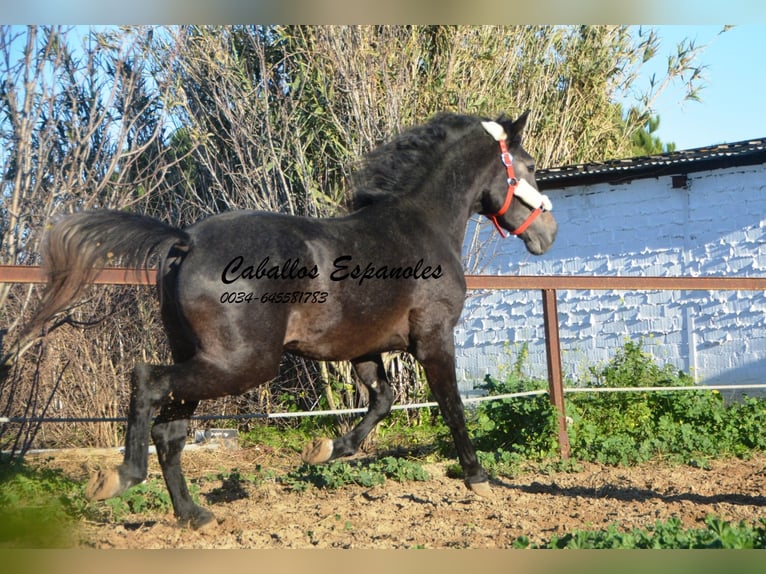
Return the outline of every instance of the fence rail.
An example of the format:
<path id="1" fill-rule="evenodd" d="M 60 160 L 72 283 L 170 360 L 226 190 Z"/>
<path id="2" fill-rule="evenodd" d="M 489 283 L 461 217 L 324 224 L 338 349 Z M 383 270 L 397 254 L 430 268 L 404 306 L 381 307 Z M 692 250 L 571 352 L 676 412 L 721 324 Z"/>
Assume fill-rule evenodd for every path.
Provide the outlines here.
<path id="1" fill-rule="evenodd" d="M 766 291 L 766 277 L 697 277 L 579 276 L 550 275 L 542 276 L 508 276 L 466 275 L 466 283 L 469 290 L 540 290 L 542 296 L 549 390 L 550 399 L 558 413 L 558 439 L 561 456 L 567 459 L 571 453 L 564 407 L 564 393 L 557 305 L 557 290 L 725 290 Z M 155 269 L 107 268 L 97 272 L 90 282 L 96 284 L 131 285 L 152 285 L 156 280 Z M 39 283 L 47 281 L 41 267 L 26 266 L 0 266 L 0 283 Z M 758 385 L 748 385 L 747 388 L 763 388 Z M 566 389 L 567 393 L 576 389 Z M 262 419 L 270 415 L 260 415 Z M 349 413 L 358 411 L 354 408 Z"/>
<path id="2" fill-rule="evenodd" d="M 478 290 L 482 289 L 497 290 L 514 289 L 543 290 L 547 289 L 558 290 L 740 290 L 766 291 L 766 277 L 668 277 L 646 276 L 584 276 L 570 275 L 520 276 L 466 275 L 467 289 Z M 91 282 L 95 284 L 130 285 L 153 285 L 156 280 L 156 270 L 147 268 L 140 269 L 116 267 L 98 270 Z M 18 265 L 0 266 L 0 283 L 42 283 L 47 280 L 41 267 Z"/>
<path id="3" fill-rule="evenodd" d="M 94 284 L 113 285 L 153 285 L 156 280 L 156 270 L 147 268 L 140 269 L 115 267 L 98 270 L 90 282 Z M 0 267 L 0 283 L 18 283 L 25 284 L 46 282 L 47 280 L 42 268 L 37 266 L 9 265 Z"/>

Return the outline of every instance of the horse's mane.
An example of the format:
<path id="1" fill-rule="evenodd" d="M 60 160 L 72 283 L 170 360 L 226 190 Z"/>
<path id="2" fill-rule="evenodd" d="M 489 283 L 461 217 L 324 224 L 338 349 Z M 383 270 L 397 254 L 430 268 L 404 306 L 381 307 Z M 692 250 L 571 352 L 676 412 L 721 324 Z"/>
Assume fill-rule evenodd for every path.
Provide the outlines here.
<path id="1" fill-rule="evenodd" d="M 416 126 L 402 132 L 386 143 L 382 144 L 365 155 L 351 180 L 353 192 L 351 198 L 351 210 L 357 210 L 395 196 L 400 196 L 419 186 L 444 157 L 438 151 L 447 140 L 449 135 L 479 121 L 478 117 L 448 113 L 440 113 L 424 124 Z"/>

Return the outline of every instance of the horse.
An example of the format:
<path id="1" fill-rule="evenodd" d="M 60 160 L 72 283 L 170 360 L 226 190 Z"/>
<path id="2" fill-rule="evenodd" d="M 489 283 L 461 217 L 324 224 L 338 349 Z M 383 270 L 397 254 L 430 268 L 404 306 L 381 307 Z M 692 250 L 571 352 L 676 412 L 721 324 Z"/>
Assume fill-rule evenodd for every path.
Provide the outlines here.
<path id="1" fill-rule="evenodd" d="M 454 329 L 464 305 L 466 284 L 460 255 L 468 220 L 475 213 L 486 215 L 501 234 L 514 233 L 532 255 L 544 254 L 554 242 L 557 230 L 550 200 L 536 189 L 534 159 L 522 148 L 522 136 L 529 112 L 513 120 L 503 115 L 494 120 L 476 116 L 442 113 L 402 132 L 365 155 L 351 180 L 351 203 L 346 214 L 324 219 L 239 209 L 210 216 L 182 229 L 143 215 L 106 209 L 76 212 L 51 225 L 41 249 L 48 284 L 28 331 L 38 330 L 75 301 L 96 269 L 114 261 L 140 266 L 156 260 L 160 312 L 172 355 L 172 364 L 136 364 L 132 371 L 123 463 L 94 473 L 84 492 L 91 501 L 112 498 L 146 479 L 151 436 L 178 523 L 197 529 L 216 523 L 214 514 L 192 501 L 180 463 L 190 418 L 201 400 L 243 393 L 274 378 L 285 351 L 316 360 L 350 361 L 368 393 L 368 409 L 356 426 L 342 437 L 314 439 L 301 453 L 305 463 L 318 464 L 354 454 L 366 436 L 391 410 L 393 394 L 381 356 L 382 352 L 407 351 L 423 366 L 429 387 L 453 438 L 465 485 L 479 496 L 491 496 L 488 475 L 478 461 L 466 427 L 455 371 Z"/>

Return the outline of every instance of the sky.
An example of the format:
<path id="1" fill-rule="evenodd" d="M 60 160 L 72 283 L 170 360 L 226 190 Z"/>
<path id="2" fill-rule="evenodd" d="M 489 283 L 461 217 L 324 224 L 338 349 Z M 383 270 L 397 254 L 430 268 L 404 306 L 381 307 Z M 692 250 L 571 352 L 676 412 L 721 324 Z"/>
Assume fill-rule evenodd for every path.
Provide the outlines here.
<path id="1" fill-rule="evenodd" d="M 675 51 L 675 46 L 685 38 L 694 39 L 697 45 L 708 45 L 699 56 L 699 63 L 706 66 L 704 73 L 707 78 L 704 89 L 700 92 L 701 102 L 683 100 L 683 90 L 681 85 L 671 86 L 655 104 L 655 111 L 660 115 L 660 126 L 656 134 L 663 143 L 674 142 L 679 150 L 737 141 L 766 138 L 766 106 L 763 101 L 766 90 L 766 24 L 738 25 L 719 35 L 722 26 L 656 26 L 662 42 L 656 64 L 660 68 L 666 66 L 666 57 Z"/>

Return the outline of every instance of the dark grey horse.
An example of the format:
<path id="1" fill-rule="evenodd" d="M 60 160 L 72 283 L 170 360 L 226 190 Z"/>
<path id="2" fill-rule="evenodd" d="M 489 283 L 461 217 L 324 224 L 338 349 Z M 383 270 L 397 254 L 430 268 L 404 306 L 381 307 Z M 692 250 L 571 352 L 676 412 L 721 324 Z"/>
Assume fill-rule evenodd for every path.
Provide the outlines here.
<path id="1" fill-rule="evenodd" d="M 212 513 L 192 503 L 179 462 L 190 417 L 201 399 L 240 394 L 275 377 L 284 351 L 320 360 L 350 360 L 369 393 L 369 410 L 356 427 L 341 438 L 316 440 L 302 453 L 305 461 L 316 464 L 354 453 L 372 428 L 391 411 L 392 394 L 380 353 L 396 350 L 408 351 L 423 365 L 428 383 L 452 434 L 467 487 L 481 495 L 489 495 L 488 478 L 479 463 L 467 432 L 455 375 L 453 329 L 463 308 L 466 287 L 460 254 L 468 218 L 476 212 L 489 216 L 500 230 L 517 234 L 532 254 L 543 254 L 553 243 L 557 228 L 548 199 L 536 190 L 533 160 L 520 145 L 527 114 L 515 121 L 445 114 L 404 132 L 367 155 L 355 179 L 353 212 L 339 218 L 317 219 L 251 211 L 234 211 L 210 217 L 182 230 L 150 218 L 124 212 L 104 210 L 77 213 L 56 223 L 48 233 L 43 256 L 50 280 L 40 309 L 28 328 L 35 332 L 76 298 L 96 267 L 118 258 L 125 264 L 143 264 L 153 253 L 159 257 L 158 282 L 162 316 L 174 358 L 173 365 L 136 365 L 132 377 L 124 462 L 114 470 L 102 471 L 92 478 L 85 493 L 92 499 L 112 498 L 146 478 L 149 436 L 153 439 L 177 518 L 196 529 L 214 521 Z"/>

